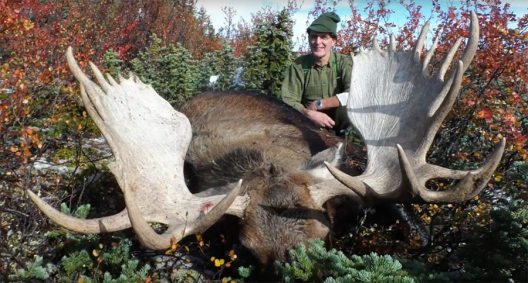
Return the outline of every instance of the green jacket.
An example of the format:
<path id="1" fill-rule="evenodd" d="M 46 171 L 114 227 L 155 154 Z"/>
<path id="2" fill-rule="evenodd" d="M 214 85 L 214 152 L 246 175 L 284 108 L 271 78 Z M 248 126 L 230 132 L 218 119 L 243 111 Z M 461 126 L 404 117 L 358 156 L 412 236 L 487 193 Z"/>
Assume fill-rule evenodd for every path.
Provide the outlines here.
<path id="1" fill-rule="evenodd" d="M 288 68 L 284 79 L 282 85 L 280 97 L 284 102 L 299 110 L 313 101 L 318 99 L 330 97 L 340 93 L 349 91 L 352 66 L 352 61 L 350 56 L 333 53 L 327 65 L 323 66 L 314 65 L 314 60 L 311 54 L 302 56 L 296 59 L 292 65 Z"/>

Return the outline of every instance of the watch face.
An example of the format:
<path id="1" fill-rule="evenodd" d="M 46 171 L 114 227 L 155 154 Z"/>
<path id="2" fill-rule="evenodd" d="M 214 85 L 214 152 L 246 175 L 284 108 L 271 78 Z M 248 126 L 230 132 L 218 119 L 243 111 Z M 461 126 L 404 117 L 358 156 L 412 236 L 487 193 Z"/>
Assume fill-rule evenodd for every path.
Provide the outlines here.
<path id="1" fill-rule="evenodd" d="M 322 108 L 322 101 L 321 100 L 317 100 L 315 104 L 316 105 L 316 109 L 319 110 Z"/>

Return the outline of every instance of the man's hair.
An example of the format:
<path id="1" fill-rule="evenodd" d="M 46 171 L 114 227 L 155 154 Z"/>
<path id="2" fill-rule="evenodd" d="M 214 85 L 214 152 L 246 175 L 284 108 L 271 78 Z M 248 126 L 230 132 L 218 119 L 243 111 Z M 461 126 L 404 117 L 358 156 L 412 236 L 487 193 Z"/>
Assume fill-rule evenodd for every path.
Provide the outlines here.
<path id="1" fill-rule="evenodd" d="M 333 39 L 337 40 L 337 34 L 336 34 L 329 32 L 318 32 L 310 30 L 307 31 L 309 37 L 312 33 L 321 34 L 329 34 Z"/>

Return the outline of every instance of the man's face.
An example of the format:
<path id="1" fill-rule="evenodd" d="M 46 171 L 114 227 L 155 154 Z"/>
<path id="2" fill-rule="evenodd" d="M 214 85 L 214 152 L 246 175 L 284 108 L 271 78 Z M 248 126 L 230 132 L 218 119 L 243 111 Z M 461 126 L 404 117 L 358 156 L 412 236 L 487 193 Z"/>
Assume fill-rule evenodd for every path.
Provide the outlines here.
<path id="1" fill-rule="evenodd" d="M 319 59 L 329 55 L 332 49 L 336 45 L 336 40 L 328 33 L 320 33 L 311 31 L 309 34 L 309 42 L 310 46 L 313 56 Z"/>

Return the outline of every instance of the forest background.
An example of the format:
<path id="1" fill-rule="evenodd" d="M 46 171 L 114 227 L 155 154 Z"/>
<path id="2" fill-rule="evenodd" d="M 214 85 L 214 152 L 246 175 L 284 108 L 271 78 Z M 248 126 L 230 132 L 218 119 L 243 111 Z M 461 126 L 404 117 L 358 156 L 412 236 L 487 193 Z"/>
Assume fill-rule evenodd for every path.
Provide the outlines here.
<path id="1" fill-rule="evenodd" d="M 134 72 L 175 106 L 205 90 L 245 89 L 271 96 L 278 91 L 284 68 L 308 47 L 294 48 L 292 15 L 300 6 L 293 0 L 277 10 L 265 8 L 253 14 L 249 21 L 235 21 L 236 7 L 224 7 L 225 26 L 216 31 L 206 10 L 197 6 L 195 0 L 110 1 L 70 0 L 0 0 L 0 281 L 49 280 L 53 281 L 108 282 L 146 281 L 168 278 L 172 281 L 188 279 L 256 280 L 258 271 L 251 272 L 252 260 L 226 234 L 198 235 L 163 255 L 142 250 L 130 233 L 96 236 L 81 236 L 61 229 L 42 216 L 24 191 L 31 189 L 65 212 L 92 218 L 123 208 L 121 194 L 105 165 L 111 156 L 97 130 L 79 102 L 79 88 L 65 65 L 64 53 L 70 45 L 83 68 L 90 60 L 111 74 Z M 338 51 L 349 55 L 362 46 L 367 48 L 375 35 L 385 47 L 389 33 L 395 33 L 398 48 L 411 48 L 421 26 L 429 17 L 436 25 L 430 35 L 440 42 L 432 62 L 438 64 L 459 36 L 467 36 L 469 11 L 477 11 L 480 27 L 479 50 L 464 77 L 463 88 L 448 118 L 440 130 L 428 158 L 428 162 L 456 169 L 476 168 L 503 136 L 507 139 L 506 152 L 491 181 L 480 196 L 463 204 L 433 205 L 418 204 L 407 207 L 427 233 L 409 230 L 401 222 L 375 223 L 366 209 L 363 221 L 344 230 L 333 245 L 351 259 L 360 279 L 370 276 L 394 276 L 420 281 L 528 281 L 528 210 L 526 206 L 528 175 L 528 48 L 528 15 L 513 14 L 509 3 L 496 0 L 468 0 L 446 8 L 434 0 L 426 12 L 418 0 L 370 1 L 360 11 L 352 0 L 349 5 L 351 16 L 343 19 L 339 32 Z M 292 265 L 277 265 L 277 278 L 313 281 L 333 276 L 324 272 L 333 268 L 311 264 L 336 253 L 313 253 L 300 249 L 292 252 Z M 317 0 L 309 12 L 309 19 L 336 8 L 339 2 Z M 389 21 L 394 12 L 390 3 L 406 11 L 405 21 L 397 23 Z M 448 180 L 435 180 L 430 186 L 440 190 L 450 185 Z M 371 269 L 365 276 L 364 266 L 384 267 Z M 371 252 L 389 257 L 376 258 Z"/>

